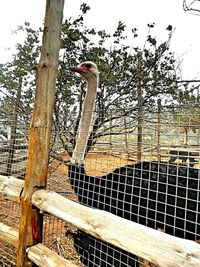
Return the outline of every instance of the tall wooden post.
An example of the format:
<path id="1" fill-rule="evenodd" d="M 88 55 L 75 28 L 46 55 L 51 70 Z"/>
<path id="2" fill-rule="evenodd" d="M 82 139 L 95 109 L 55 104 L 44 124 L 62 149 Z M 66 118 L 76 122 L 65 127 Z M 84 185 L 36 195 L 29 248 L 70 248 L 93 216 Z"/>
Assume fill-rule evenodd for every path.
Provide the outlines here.
<path id="1" fill-rule="evenodd" d="M 31 123 L 30 126 L 29 138 L 28 157 L 26 169 L 25 185 L 21 200 L 21 213 L 19 231 L 19 241 L 17 257 L 17 267 L 23 267 L 32 266 L 32 263 L 28 259 L 26 253 L 27 248 L 37 243 L 42 241 L 42 216 L 39 212 L 39 210 L 32 206 L 31 200 L 33 192 L 40 188 L 45 188 L 47 179 L 48 163 L 52 114 L 54 102 L 56 76 L 57 72 L 60 43 L 60 37 L 62 22 L 64 0 L 46 0 L 46 10 L 44 26 L 43 39 L 39 64 L 37 65 L 36 82 L 36 92 L 35 105 Z"/>

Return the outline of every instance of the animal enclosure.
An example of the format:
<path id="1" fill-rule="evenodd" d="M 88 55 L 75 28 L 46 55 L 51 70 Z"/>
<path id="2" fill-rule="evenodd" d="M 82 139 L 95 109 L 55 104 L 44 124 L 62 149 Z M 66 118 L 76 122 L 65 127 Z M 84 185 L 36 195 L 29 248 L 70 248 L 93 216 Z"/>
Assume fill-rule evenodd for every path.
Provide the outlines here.
<path id="1" fill-rule="evenodd" d="M 144 110 L 142 121 L 138 131 L 138 110 L 124 112 L 114 111 L 101 114 L 101 121 L 105 121 L 90 137 L 88 144 L 88 150 L 83 167 L 71 164 L 69 152 L 73 141 L 68 139 L 71 134 L 66 122 L 61 125 L 53 124 L 52 131 L 47 189 L 58 193 L 66 198 L 79 202 L 84 205 L 109 212 L 123 218 L 174 236 L 199 242 L 200 238 L 200 146 L 200 111 L 198 105 L 195 110 L 195 114 L 189 112 L 189 107 L 165 107 L 159 109 Z M 136 266 L 141 267 L 154 266 L 146 260 L 90 235 L 66 222 L 45 212 L 43 228 L 43 244 L 55 251 L 64 258 L 71 261 L 78 266 Z M 0 174 L 4 177 L 9 175 L 23 180 L 26 163 L 28 138 L 28 122 L 24 120 L 22 113 L 16 121 L 12 121 L 11 117 L 1 117 L 1 151 Z M 1 222 L 9 226 L 18 228 L 20 207 L 18 203 L 4 199 L 2 194 L 1 199 L 0 214 Z M 0 250 L 0 266 L 15 266 L 16 260 L 16 252 L 11 246 L 1 241 Z M 93 118 L 94 123 L 99 114 L 95 112 Z M 12 129 L 17 125 L 14 135 Z"/>

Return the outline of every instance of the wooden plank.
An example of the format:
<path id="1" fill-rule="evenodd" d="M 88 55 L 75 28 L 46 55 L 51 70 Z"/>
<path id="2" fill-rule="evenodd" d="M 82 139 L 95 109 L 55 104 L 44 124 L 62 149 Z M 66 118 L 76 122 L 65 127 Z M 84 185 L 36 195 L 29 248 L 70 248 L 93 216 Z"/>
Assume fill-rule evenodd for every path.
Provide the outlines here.
<path id="1" fill-rule="evenodd" d="M 8 176 L 0 175 L 0 188 L 2 184 L 7 181 Z M 10 176 L 9 175 L 9 177 L 10 177 Z"/>
<path id="2" fill-rule="evenodd" d="M 46 0 L 46 10 L 43 35 L 43 41 L 41 51 L 41 55 L 39 63 L 36 67 L 36 93 L 34 109 L 29 132 L 28 159 L 27 159 L 25 183 L 24 189 L 21 200 L 21 213 L 19 231 L 19 243 L 17 257 L 17 267 L 23 267 L 32 266 L 26 254 L 26 248 L 41 242 L 42 238 L 42 227 L 43 217 L 36 208 L 32 208 L 31 199 L 33 192 L 39 188 L 45 188 L 47 177 L 50 141 L 52 114 L 54 104 L 56 76 L 57 72 L 59 51 L 60 47 L 60 38 L 63 12 L 64 0 Z"/>
<path id="3" fill-rule="evenodd" d="M 28 257 L 31 261 L 39 266 L 44 266 L 52 267 L 56 266 L 63 267 L 77 267 L 79 266 L 75 264 L 68 260 L 66 260 L 51 250 L 40 243 L 27 249 L 27 253 Z M 16 249 L 18 246 L 18 242 L 19 234 L 18 230 L 3 223 L 0 223 L 0 240 L 6 243 L 15 247 Z"/>
<path id="4" fill-rule="evenodd" d="M 176 266 L 188 266 L 187 264 L 194 266 L 199 266 L 200 262 L 200 245 L 197 244 L 191 241 L 184 240 L 162 233 L 159 235 L 157 231 L 141 225 L 119 218 L 120 223 L 119 226 L 124 225 L 124 227 L 132 239 L 128 244 L 132 244 L 133 248 L 127 245 L 127 249 L 124 243 L 126 244 L 126 233 L 119 231 L 124 228 L 117 226 L 117 221 L 115 216 L 106 212 L 88 208 L 80 205 L 79 203 L 75 203 L 68 200 L 55 193 L 41 190 L 33 194 L 33 204 L 37 205 L 41 210 L 45 210 L 54 215 L 66 221 L 68 221 L 84 231 L 96 237 L 104 240 L 116 246 L 120 245 L 121 248 L 148 260 L 149 262 L 149 257 L 153 259 L 154 264 L 158 264 L 156 257 L 154 259 L 155 253 L 158 257 L 159 253 L 163 253 L 171 257 L 171 261 L 175 261 L 178 256 L 179 260 Z M 108 228 L 106 231 L 106 221 L 108 221 L 114 231 L 118 229 L 119 240 L 116 239 L 116 233 L 112 233 Z M 10 242 L 10 238 L 1 232 L 8 232 L 0 229 L 0 237 L 2 240 Z M 141 239 L 150 243 L 146 250 L 145 244 L 141 243 Z M 8 177 L 0 177 L 1 181 L 6 181 Z M 24 182 L 14 178 L 14 182 L 18 180 L 19 184 Z M 143 251 L 138 252 L 137 245 Z M 158 241 L 159 243 L 159 248 L 155 248 Z M 172 265 L 158 265 L 161 266 L 174 266 Z M 110 237 L 107 237 L 107 232 L 109 232 Z M 14 240 L 14 247 L 16 243 L 16 240 Z M 163 264 L 167 264 L 166 259 Z M 129 222 L 131 229 L 128 228 Z M 181 263 L 182 265 L 178 264 L 182 259 Z M 114 218 L 114 226 L 112 221 Z M 93 233 L 93 231 L 97 231 L 97 233 Z M 173 256 L 174 253 L 178 255 Z M 184 262 L 187 257 L 186 263 Z M 60 203 L 62 203 L 62 208 L 60 204 Z M 194 261 L 196 256 L 196 262 Z"/>
<path id="5" fill-rule="evenodd" d="M 20 203 L 20 198 L 22 191 L 24 187 L 24 181 L 11 176 L 4 176 L 0 175 L 0 193 L 2 193 L 5 197 L 7 199 Z"/>
<path id="6" fill-rule="evenodd" d="M 32 203 L 38 207 L 41 211 L 45 211 L 72 224 L 83 231 L 97 238 L 107 242 L 146 260 L 161 267 L 174 267 L 172 266 L 181 267 L 195 267 L 200 266 L 200 245 L 193 241 L 181 239 L 147 227 L 119 217 L 107 212 L 100 210 L 89 208 L 80 204 L 67 199 L 54 192 L 43 190 L 38 190 L 33 194 Z"/>
<path id="7" fill-rule="evenodd" d="M 38 266 L 42 266 L 47 267 L 45 266 L 52 267 L 58 266 L 61 267 L 77 267 L 81 265 L 77 265 L 68 260 L 64 259 L 57 254 L 53 251 L 46 247 L 40 243 L 27 249 L 28 257 L 28 258 Z"/>
<path id="8" fill-rule="evenodd" d="M 16 249 L 18 246 L 18 242 L 19 234 L 18 230 L 14 228 L 4 224 L 5 223 L 0 223 L 0 240 L 7 243 L 8 244 L 14 246 Z"/>

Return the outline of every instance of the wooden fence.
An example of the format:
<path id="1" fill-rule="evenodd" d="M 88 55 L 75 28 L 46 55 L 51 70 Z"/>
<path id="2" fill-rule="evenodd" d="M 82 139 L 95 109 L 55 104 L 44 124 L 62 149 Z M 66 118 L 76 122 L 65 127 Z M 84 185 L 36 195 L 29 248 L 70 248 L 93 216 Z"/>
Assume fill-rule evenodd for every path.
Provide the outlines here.
<path id="1" fill-rule="evenodd" d="M 195 267 L 200 266 L 200 245 L 195 242 L 175 237 L 133 222 L 119 217 L 104 211 L 90 208 L 68 199 L 54 192 L 40 189 L 33 193 L 31 203 L 42 212 L 47 212 L 63 220 L 72 224 L 79 229 L 99 239 L 131 253 L 158 266 L 168 266 Z M 31 261 L 40 266 L 76 266 L 75 264 L 61 257 L 40 243 L 26 249 L 27 256 Z M 24 181 L 11 177 L 0 176 L 0 183 L 1 193 L 8 199 L 13 201 L 20 202 L 20 197 L 21 193 L 24 189 Z M 18 248 L 19 231 L 0 222 L 0 239 L 17 248 Z"/>
<path id="2" fill-rule="evenodd" d="M 192 241 L 180 239 L 116 216 L 104 211 L 90 208 L 69 200 L 53 192 L 45 190 L 47 179 L 52 113 L 54 102 L 56 76 L 60 43 L 60 35 L 64 0 L 47 0 L 43 37 L 43 42 L 39 64 L 37 66 L 35 107 L 30 127 L 29 136 L 28 157 L 26 167 L 26 175 L 25 182 L 12 177 L 0 176 L 0 183 L 1 193 L 8 199 L 17 202 L 21 204 L 21 212 L 19 230 L 15 229 L 0 222 L 0 239 L 17 248 L 17 267 L 31 267 L 34 263 L 40 266 L 76 266 L 76 265 L 58 255 L 41 244 L 42 240 L 43 212 L 47 212 L 54 215 L 63 220 L 72 224 L 86 233 L 98 238 L 148 261 L 159 266 L 178 266 L 182 267 L 186 266 L 195 267 L 200 266 L 200 245 Z"/>

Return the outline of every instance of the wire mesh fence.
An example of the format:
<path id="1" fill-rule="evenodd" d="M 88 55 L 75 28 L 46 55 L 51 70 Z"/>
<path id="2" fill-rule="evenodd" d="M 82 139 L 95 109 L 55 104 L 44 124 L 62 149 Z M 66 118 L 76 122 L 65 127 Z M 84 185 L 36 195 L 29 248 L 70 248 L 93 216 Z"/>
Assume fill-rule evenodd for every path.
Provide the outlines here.
<path id="1" fill-rule="evenodd" d="M 1 222 L 11 227 L 13 227 L 17 228 L 19 223 L 20 209 L 20 208 L 19 204 L 8 200 L 5 200 L 1 194 L 0 195 L 0 222 Z M 10 245 L 6 243 L 1 241 L 0 244 L 0 266 L 10 267 L 15 266 L 16 262 L 16 258 L 17 252 L 15 248 Z"/>
<path id="2" fill-rule="evenodd" d="M 124 116 L 113 114 L 97 131 L 90 135 L 93 146 L 90 153 L 86 158 L 84 166 L 79 166 L 70 163 L 68 175 L 73 188 L 81 203 L 99 209 L 105 210 L 123 218 L 133 221 L 178 237 L 194 240 L 199 240 L 200 236 L 200 180 L 199 161 L 200 157 L 199 142 L 199 110 L 195 108 L 195 113 L 186 113 L 186 106 L 180 109 L 174 108 L 173 112 L 168 107 L 162 112 L 145 112 L 139 120 L 138 111 Z M 128 253 L 90 236 L 79 230 L 75 240 L 75 245 L 85 266 L 151 266 L 151 264 Z M 100 137 L 94 142 L 96 136 Z"/>
<path id="3" fill-rule="evenodd" d="M 200 154 L 200 108 L 193 105 L 192 110 L 190 106 L 176 107 L 164 107 L 160 110 L 143 110 L 142 114 L 136 110 L 129 112 L 116 111 L 108 112 L 103 111 L 94 113 L 93 120 L 94 124 L 91 130 L 84 165 L 70 164 L 70 157 L 74 148 L 77 134 L 77 122 L 75 118 L 69 123 L 57 121 L 53 122 L 48 182 L 47 188 L 57 192 L 68 198 L 88 206 L 108 211 L 116 215 L 172 235 L 197 241 L 200 239 Z M 154 266 L 133 255 L 88 235 L 68 224 L 48 214 L 45 214 L 43 236 L 43 243 L 62 256 L 75 262 L 81 266 L 137 266 L 141 267 Z M 5 118 L 0 118 L 0 174 L 24 178 L 27 155 L 28 133 L 29 122 L 15 121 Z M 0 220 L 11 226 L 18 227 L 19 209 L 2 198 L 1 203 L 6 202 L 5 206 L 1 205 Z M 7 265 L 9 249 L 5 245 L 0 252 L 0 259 L 2 259 L 2 266 L 15 266 L 16 251 Z"/>
<path id="4" fill-rule="evenodd" d="M 23 121 L 8 117 L 0 117 L 0 153 L 1 157 L 0 162 L 0 174 L 8 176 L 12 175 L 23 178 L 24 176 L 27 156 L 28 140 L 28 124 L 23 122 Z"/>

